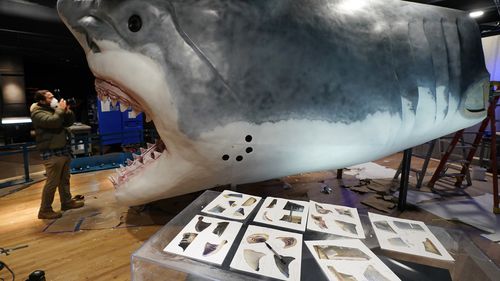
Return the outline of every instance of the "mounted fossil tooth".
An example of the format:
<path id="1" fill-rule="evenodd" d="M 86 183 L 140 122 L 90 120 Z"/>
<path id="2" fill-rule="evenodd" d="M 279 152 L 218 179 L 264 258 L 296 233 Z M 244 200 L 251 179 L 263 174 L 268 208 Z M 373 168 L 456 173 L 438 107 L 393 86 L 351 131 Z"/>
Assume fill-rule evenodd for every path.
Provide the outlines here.
<path id="1" fill-rule="evenodd" d="M 259 271 L 259 262 L 262 257 L 266 254 L 249 249 L 244 249 L 243 253 L 244 259 L 246 262 L 253 270 L 258 271 Z"/>
<path id="2" fill-rule="evenodd" d="M 280 239 L 284 244 L 284 248 L 288 248 L 292 247 L 296 245 L 297 241 L 294 237 L 278 237 L 275 239 Z"/>
<path id="3" fill-rule="evenodd" d="M 352 275 L 351 275 L 339 272 L 332 266 L 327 266 L 327 267 L 332 274 L 338 279 L 336 280 L 345 281 L 359 281 Z M 367 279 L 369 280 L 373 280 L 374 281 L 378 279 Z"/>
<path id="4" fill-rule="evenodd" d="M 236 201 L 231 200 L 229 201 L 228 202 L 228 203 L 230 207 L 234 207 L 236 204 L 235 203 Z"/>
<path id="5" fill-rule="evenodd" d="M 288 201 L 284 207 L 283 209 L 286 210 L 298 212 L 303 212 L 304 210 L 304 206 Z"/>
<path id="6" fill-rule="evenodd" d="M 226 209 L 222 207 L 219 205 L 216 206 L 209 210 L 209 212 L 216 213 L 221 213 L 225 211 Z"/>
<path id="7" fill-rule="evenodd" d="M 213 231 L 213 233 L 219 236 L 221 236 L 222 235 L 229 224 L 229 222 L 220 222 L 216 224 L 218 225 L 217 226 Z"/>
<path id="8" fill-rule="evenodd" d="M 398 237 L 388 238 L 387 240 L 391 245 L 399 247 L 405 247 L 409 248 L 410 247 L 402 238 Z"/>
<path id="9" fill-rule="evenodd" d="M 244 210 L 243 208 L 240 208 L 232 214 L 235 216 L 241 217 L 245 215 Z"/>
<path id="10" fill-rule="evenodd" d="M 187 232 L 189 233 L 184 233 L 180 243 L 179 242 L 179 246 L 183 249 L 183 252 L 191 243 L 197 236 L 199 234 L 195 233 L 193 233 Z"/>
<path id="11" fill-rule="evenodd" d="M 335 208 L 335 210 L 338 214 L 351 217 L 352 218 L 353 216 L 351 210 L 347 209 L 337 208 Z"/>
<path id="12" fill-rule="evenodd" d="M 253 197 L 251 197 L 247 199 L 242 205 L 243 206 L 249 206 L 253 205 L 256 201 L 257 200 Z"/>
<path id="13" fill-rule="evenodd" d="M 208 256 L 212 255 L 216 253 L 228 242 L 227 240 L 223 240 L 220 244 L 212 244 L 208 242 L 205 245 L 204 251 L 203 252 L 203 256 Z"/>
<path id="14" fill-rule="evenodd" d="M 273 199 L 270 203 L 266 208 L 272 208 L 276 205 L 277 201 L 277 199 Z"/>
<path id="15" fill-rule="evenodd" d="M 376 228 L 386 231 L 394 233 L 396 233 L 396 231 L 389 225 L 387 221 L 377 221 L 372 224 L 374 224 Z"/>
<path id="16" fill-rule="evenodd" d="M 382 281 L 389 281 L 391 280 L 387 278 L 372 265 L 370 264 L 367 268 L 363 274 L 364 276 L 367 280 Z"/>
<path id="17" fill-rule="evenodd" d="M 201 215 L 198 219 L 198 221 L 195 226 L 195 230 L 199 232 L 200 232 L 207 228 L 207 227 L 211 225 L 211 223 L 203 222 L 204 217 L 202 216 Z"/>
<path id="18" fill-rule="evenodd" d="M 321 216 L 316 216 L 312 214 L 311 215 L 311 216 L 315 224 L 317 225 L 322 229 L 328 229 L 327 225 L 326 224 L 326 223 Z"/>
<path id="19" fill-rule="evenodd" d="M 319 259 L 334 260 L 341 260 L 362 261 L 366 261 L 371 259 L 371 257 L 364 253 L 364 252 L 357 248 L 339 246 L 331 245 L 312 245 L 318 255 Z"/>
<path id="20" fill-rule="evenodd" d="M 323 208 L 323 207 L 317 204 L 315 204 L 316 211 L 321 214 L 323 214 L 334 213 L 331 210 Z"/>
<path id="21" fill-rule="evenodd" d="M 396 221 L 393 221 L 394 225 L 399 228 L 405 230 L 412 230 L 421 231 L 425 231 L 419 224 Z"/>
<path id="22" fill-rule="evenodd" d="M 260 243 L 267 241 L 269 239 L 269 235 L 264 233 L 258 233 L 250 235 L 247 237 L 247 241 L 249 244 Z"/>
<path id="23" fill-rule="evenodd" d="M 426 251 L 432 253 L 436 254 L 437 255 L 441 255 L 441 254 L 437 248 L 434 244 L 430 239 L 426 238 L 426 240 L 422 242 L 424 246 Z"/>
<path id="24" fill-rule="evenodd" d="M 337 220 L 333 221 L 344 231 L 354 234 L 357 234 L 356 225 L 356 224 L 351 223 Z"/>
<path id="25" fill-rule="evenodd" d="M 263 216 L 264 220 L 272 222 L 272 219 L 268 217 L 268 214 L 266 210 L 263 214 Z"/>
<path id="26" fill-rule="evenodd" d="M 226 198 L 234 197 L 235 198 L 242 198 L 243 196 L 242 194 L 236 193 L 230 193 L 222 195 Z"/>
<path id="27" fill-rule="evenodd" d="M 289 256 L 282 256 L 274 255 L 274 257 L 275 263 L 281 273 L 288 278 L 289 278 L 289 264 L 296 258 Z"/>
<path id="28" fill-rule="evenodd" d="M 301 224 L 301 219 L 303 219 L 299 216 L 293 216 L 287 215 L 283 215 L 283 217 L 279 220 L 283 221 L 297 224 Z"/>

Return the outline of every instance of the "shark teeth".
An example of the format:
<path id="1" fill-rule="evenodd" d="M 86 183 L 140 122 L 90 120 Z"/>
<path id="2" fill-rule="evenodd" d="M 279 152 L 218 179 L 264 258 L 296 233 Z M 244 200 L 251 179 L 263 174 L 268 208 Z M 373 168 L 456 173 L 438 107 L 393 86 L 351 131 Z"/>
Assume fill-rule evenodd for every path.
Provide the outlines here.
<path id="1" fill-rule="evenodd" d="M 117 86 L 107 81 L 103 80 L 99 78 L 96 78 L 95 83 L 95 87 L 97 94 L 98 99 L 102 101 L 110 101 L 112 106 L 116 107 L 119 102 L 119 108 L 121 112 L 124 112 L 131 108 L 131 110 L 129 113 L 131 118 L 136 118 L 139 114 L 143 113 L 143 117 L 147 123 L 151 122 L 152 120 L 141 108 L 140 104 L 134 100 L 122 90 Z"/>
<path id="2" fill-rule="evenodd" d="M 166 151 L 166 146 L 161 140 L 157 140 L 155 144 L 148 143 L 146 148 L 140 148 L 140 154 L 132 153 L 133 157 L 133 160 L 129 159 L 126 160 L 126 166 L 120 165 L 120 167 L 115 170 L 115 174 L 109 177 L 109 179 L 113 184 L 116 189 L 122 184 L 128 181 L 132 177 L 137 174 L 145 168 L 153 163 L 160 158 L 162 154 Z"/>
<path id="3" fill-rule="evenodd" d="M 117 86 L 107 81 L 97 78 L 96 77 L 95 83 L 95 87 L 97 94 L 98 99 L 102 101 L 110 101 L 112 106 L 116 106 L 119 102 L 119 108 L 121 112 L 124 112 L 131 108 L 130 117 L 134 118 L 138 116 L 142 111 L 140 104 L 134 100 L 129 96 L 122 90 Z M 149 120 L 150 121 L 150 118 L 146 118 Z"/>
<path id="4" fill-rule="evenodd" d="M 116 188 L 128 181 L 132 177 L 154 162 L 161 157 L 166 148 L 161 139 L 154 144 L 147 143 L 147 148 L 140 148 L 140 154 L 133 153 L 133 160 L 129 159 L 126 160 L 126 166 L 120 166 L 120 168 L 115 170 L 115 175 L 109 177 L 115 188 Z M 98 99 L 102 101 L 110 101 L 113 106 L 116 106 L 119 102 L 120 111 L 124 112 L 130 109 L 129 114 L 130 117 L 136 117 L 143 111 L 139 103 L 127 94 L 116 85 L 108 81 L 96 77 L 95 82 L 95 87 Z M 150 122 L 152 119 L 145 115 L 146 122 Z"/>

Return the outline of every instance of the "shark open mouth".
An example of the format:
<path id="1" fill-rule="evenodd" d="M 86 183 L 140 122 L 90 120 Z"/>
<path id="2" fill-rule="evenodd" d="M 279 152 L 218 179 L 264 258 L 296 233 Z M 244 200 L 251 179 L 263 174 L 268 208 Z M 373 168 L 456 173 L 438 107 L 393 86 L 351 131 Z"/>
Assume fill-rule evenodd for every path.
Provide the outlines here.
<path id="1" fill-rule="evenodd" d="M 127 159 L 126 166 L 120 165 L 120 168 L 115 169 L 116 173 L 115 175 L 108 177 L 116 189 L 127 182 L 132 178 L 136 176 L 161 157 L 162 153 L 166 151 L 166 146 L 162 140 L 158 139 L 155 144 L 148 143 L 146 148 L 140 148 L 141 155 L 139 155 L 132 153 L 134 160 Z M 119 87 L 111 82 L 96 78 L 95 85 L 97 96 L 100 101 L 110 101 L 114 107 L 119 101 L 121 113 L 125 111 L 131 106 L 133 114 L 136 116 L 144 111 L 138 102 Z"/>

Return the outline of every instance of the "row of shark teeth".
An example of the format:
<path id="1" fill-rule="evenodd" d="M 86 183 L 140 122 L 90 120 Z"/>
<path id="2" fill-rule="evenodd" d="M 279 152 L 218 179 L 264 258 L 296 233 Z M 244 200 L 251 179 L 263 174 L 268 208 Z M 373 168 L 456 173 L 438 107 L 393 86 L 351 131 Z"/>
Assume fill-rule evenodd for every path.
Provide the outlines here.
<path id="1" fill-rule="evenodd" d="M 120 164 L 120 168 L 115 169 L 116 174 L 109 177 L 109 179 L 115 188 L 124 183 L 143 169 L 158 159 L 166 149 L 164 144 L 161 140 L 157 140 L 155 144 L 147 143 L 147 148 L 140 148 L 140 155 L 132 153 L 134 160 L 127 159 L 126 166 Z"/>
<path id="2" fill-rule="evenodd" d="M 134 101 L 123 91 L 118 87 L 114 85 L 107 81 L 100 79 L 96 78 L 95 83 L 95 87 L 97 94 L 97 98 L 101 101 L 110 101 L 113 108 L 119 102 L 120 111 L 124 112 L 131 107 L 132 109 L 131 114 L 133 118 L 137 117 L 141 113 L 143 113 L 147 122 L 152 122 L 151 118 L 145 114 L 138 103 Z"/>

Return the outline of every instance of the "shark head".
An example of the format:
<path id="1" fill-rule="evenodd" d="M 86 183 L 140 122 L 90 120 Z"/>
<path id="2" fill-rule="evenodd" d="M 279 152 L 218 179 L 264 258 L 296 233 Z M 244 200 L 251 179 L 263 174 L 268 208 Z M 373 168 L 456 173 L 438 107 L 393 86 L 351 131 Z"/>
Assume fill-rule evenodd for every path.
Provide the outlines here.
<path id="1" fill-rule="evenodd" d="M 229 183 L 236 184 L 263 180 L 304 172 L 338 168 L 373 160 L 475 124 L 486 116 L 488 81 L 477 26 L 464 13 L 405 2 L 390 0 L 400 13 L 388 8 L 384 0 L 361 0 L 367 8 L 346 11 L 345 0 L 250 1 L 98 0 L 58 0 L 58 13 L 84 49 L 90 69 L 96 78 L 96 90 L 99 97 L 119 102 L 123 108 L 131 107 L 153 121 L 161 139 L 154 145 L 148 145 L 136 159 L 118 170 L 111 180 L 115 186 L 117 199 L 124 204 L 135 205 Z"/>
<path id="2" fill-rule="evenodd" d="M 183 87 L 181 79 L 172 74 L 177 67 L 196 75 L 198 61 L 191 58 L 193 52 L 176 30 L 175 25 L 169 13 L 170 5 L 165 1 L 144 2 L 140 1 L 58 1 L 58 10 L 63 20 L 84 49 L 90 69 L 96 78 L 95 86 L 99 99 L 111 99 L 112 103 L 119 102 L 122 110 L 131 107 L 136 114 L 143 112 L 148 121 L 152 119 L 161 138 L 156 144 L 150 145 L 126 167 L 119 168 L 116 175 L 110 178 L 116 189 L 117 200 L 125 204 L 132 205 L 146 202 L 159 198 L 195 191 L 190 186 L 196 186 L 200 183 L 191 183 L 192 171 L 199 171 L 202 175 L 209 172 L 209 167 L 203 167 L 202 155 L 198 154 L 191 141 L 178 127 L 178 113 L 173 94 Z M 169 196 L 164 194 L 169 185 L 178 187 L 178 189 L 170 189 Z M 167 66 L 165 62 L 174 62 Z"/>

